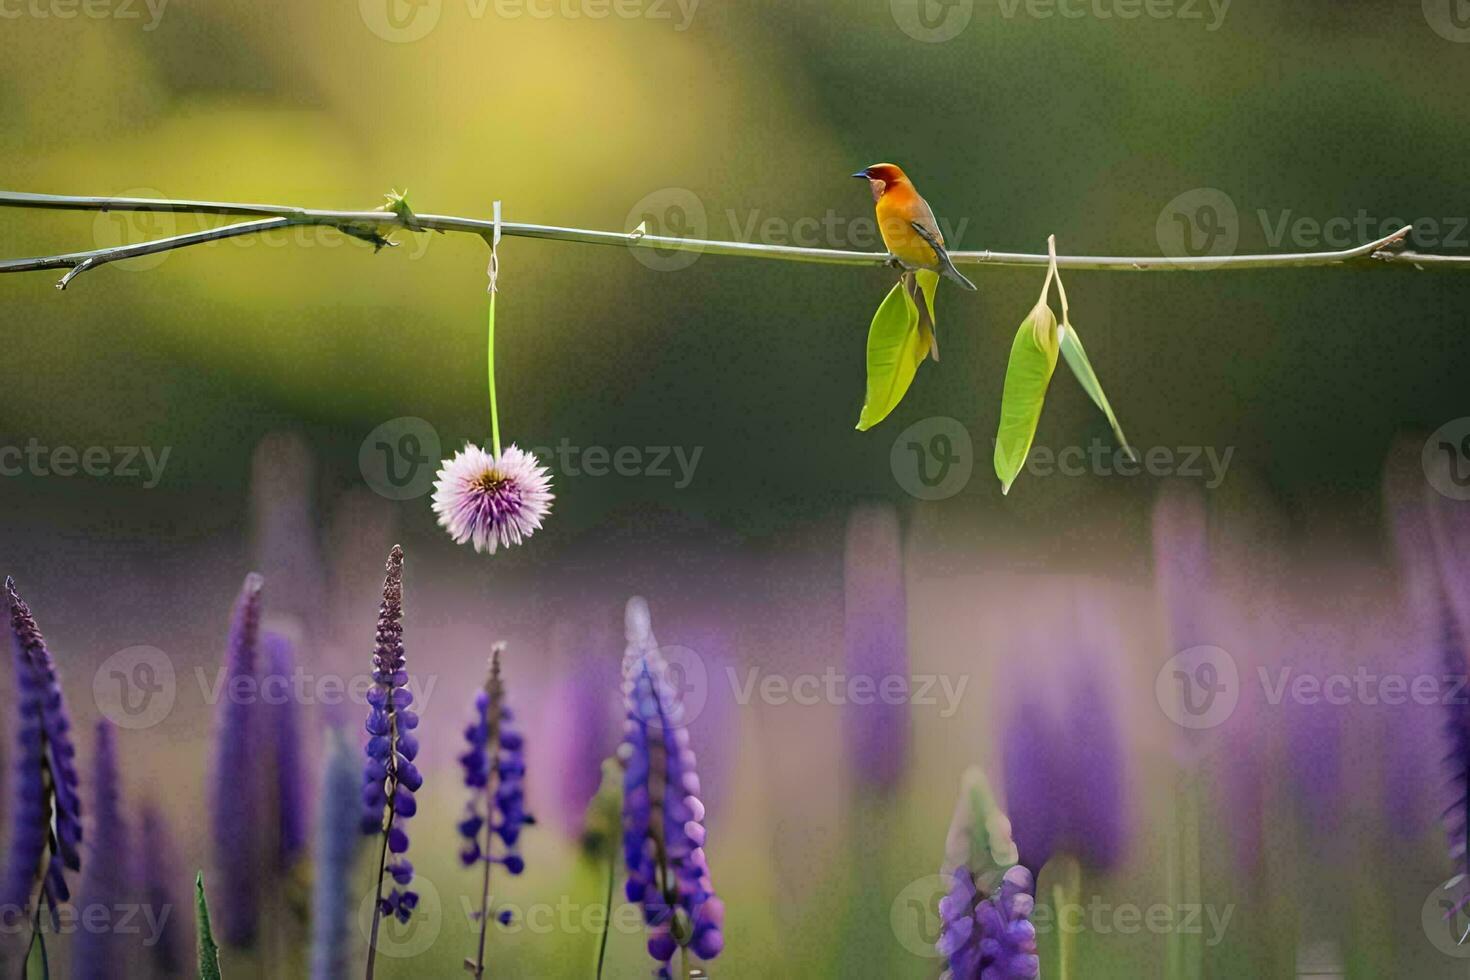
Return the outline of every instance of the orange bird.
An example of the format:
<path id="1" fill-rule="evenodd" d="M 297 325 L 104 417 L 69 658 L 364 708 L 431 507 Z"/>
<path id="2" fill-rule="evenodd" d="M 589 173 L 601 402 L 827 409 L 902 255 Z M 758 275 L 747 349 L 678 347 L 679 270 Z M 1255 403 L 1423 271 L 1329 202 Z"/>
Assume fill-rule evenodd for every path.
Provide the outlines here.
<path id="1" fill-rule="evenodd" d="M 880 162 L 850 176 L 868 180 L 873 195 L 878 226 L 886 247 L 902 267 L 935 271 L 955 281 L 968 290 L 975 291 L 976 286 L 956 269 L 944 246 L 944 241 L 931 208 L 899 166 Z"/>

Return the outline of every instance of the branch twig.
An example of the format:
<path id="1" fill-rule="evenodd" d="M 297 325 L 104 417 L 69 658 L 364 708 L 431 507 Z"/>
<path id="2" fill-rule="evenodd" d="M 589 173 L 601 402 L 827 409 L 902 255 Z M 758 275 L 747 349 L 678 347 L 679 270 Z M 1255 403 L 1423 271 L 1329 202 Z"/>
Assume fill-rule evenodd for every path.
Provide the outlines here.
<path id="1" fill-rule="evenodd" d="M 69 269 L 57 286 L 62 289 L 80 273 L 110 262 L 293 226 L 326 226 L 381 247 L 393 244 L 386 236 L 395 230 L 474 234 L 483 237 L 494 231 L 494 221 L 389 210 L 357 211 L 311 209 L 275 205 L 159 199 L 82 197 L 0 191 L 0 207 L 104 212 L 121 211 L 248 217 L 256 220 L 140 243 L 29 258 L 0 260 L 0 273 L 61 269 Z M 1366 244 L 1335 251 L 1179 258 L 1163 257 L 1059 256 L 1058 268 L 1103 271 L 1200 271 L 1343 265 L 1409 265 L 1419 268 L 1470 268 L 1470 256 L 1424 254 L 1398 249 L 1413 226 L 1405 226 L 1392 234 Z M 505 236 L 840 265 L 882 267 L 892 258 L 884 253 L 730 241 L 706 240 L 571 228 L 503 221 L 500 232 Z M 950 256 L 957 265 L 1048 266 L 1048 255 L 986 251 L 951 251 Z"/>

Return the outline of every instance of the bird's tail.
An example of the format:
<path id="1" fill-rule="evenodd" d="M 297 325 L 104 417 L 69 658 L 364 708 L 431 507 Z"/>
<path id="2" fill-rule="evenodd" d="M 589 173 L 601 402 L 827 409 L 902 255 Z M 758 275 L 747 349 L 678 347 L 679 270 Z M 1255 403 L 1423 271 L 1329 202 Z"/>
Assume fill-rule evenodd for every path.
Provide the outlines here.
<path id="1" fill-rule="evenodd" d="M 946 254 L 944 257 L 944 264 L 942 270 L 942 274 L 956 282 L 965 289 L 972 291 L 977 291 L 977 287 L 967 278 L 961 273 L 960 273 Z"/>

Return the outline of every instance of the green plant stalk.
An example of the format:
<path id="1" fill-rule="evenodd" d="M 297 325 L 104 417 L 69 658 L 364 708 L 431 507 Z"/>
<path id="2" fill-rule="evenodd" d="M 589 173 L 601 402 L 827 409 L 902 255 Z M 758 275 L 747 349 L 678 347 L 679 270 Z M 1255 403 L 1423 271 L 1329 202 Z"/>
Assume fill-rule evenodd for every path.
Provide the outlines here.
<path id="1" fill-rule="evenodd" d="M 495 373 L 495 306 L 496 292 L 492 287 L 489 297 L 487 324 L 487 357 L 488 391 L 490 407 L 492 446 L 493 454 L 498 461 L 501 455 L 501 442 L 499 426 Z"/>

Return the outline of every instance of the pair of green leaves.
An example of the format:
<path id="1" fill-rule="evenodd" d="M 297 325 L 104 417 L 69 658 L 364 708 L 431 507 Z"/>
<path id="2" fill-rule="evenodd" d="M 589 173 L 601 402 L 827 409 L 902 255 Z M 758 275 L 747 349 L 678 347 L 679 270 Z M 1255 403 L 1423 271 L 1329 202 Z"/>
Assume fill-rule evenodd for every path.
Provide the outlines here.
<path id="1" fill-rule="evenodd" d="M 1060 354 L 1094 403 L 1103 411 L 1119 443 L 1130 458 L 1136 458 L 1103 391 L 1070 318 L 1068 302 L 1057 266 L 1055 239 L 1053 235 L 1048 241 L 1050 261 L 1046 278 L 1038 301 L 1018 329 L 1011 349 L 1003 391 L 1001 413 L 994 451 L 994 468 L 1006 494 L 1022 469 L 1033 442 L 1048 387 Z M 1054 279 L 1063 311 L 1060 325 L 1047 300 Z"/>

